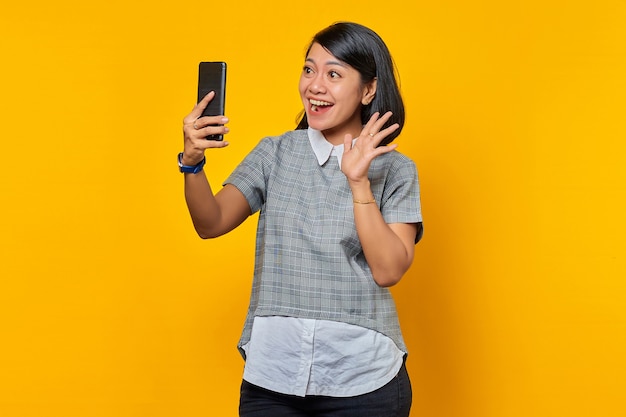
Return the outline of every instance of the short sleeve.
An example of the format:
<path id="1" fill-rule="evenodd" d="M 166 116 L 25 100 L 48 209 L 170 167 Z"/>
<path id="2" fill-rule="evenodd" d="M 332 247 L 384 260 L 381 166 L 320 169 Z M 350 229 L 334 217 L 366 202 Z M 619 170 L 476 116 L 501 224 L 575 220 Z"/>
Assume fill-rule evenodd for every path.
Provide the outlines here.
<path id="1" fill-rule="evenodd" d="M 381 199 L 381 210 L 383 217 L 387 223 L 417 223 L 422 222 L 422 217 L 420 199 L 420 190 L 417 170 L 413 161 L 402 155 L 398 154 L 399 157 L 394 160 L 387 173 Z"/>
<path id="2" fill-rule="evenodd" d="M 259 211 L 264 203 L 266 198 L 267 186 L 267 180 L 271 171 L 276 147 L 274 141 L 270 138 L 264 138 L 255 147 L 234 170 L 224 182 L 223 185 L 230 184 L 240 190 L 247 200 L 250 206 L 252 214 Z"/>

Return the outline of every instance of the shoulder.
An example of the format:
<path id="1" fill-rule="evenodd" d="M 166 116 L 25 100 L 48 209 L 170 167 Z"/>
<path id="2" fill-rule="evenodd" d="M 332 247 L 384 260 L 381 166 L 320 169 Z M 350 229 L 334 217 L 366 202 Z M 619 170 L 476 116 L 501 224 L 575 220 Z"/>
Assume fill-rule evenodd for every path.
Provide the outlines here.
<path id="1" fill-rule="evenodd" d="M 275 147 L 278 149 L 280 148 L 287 149 L 293 148 L 300 147 L 303 142 L 309 142 L 308 136 L 306 130 L 291 130 L 277 136 L 269 136 L 262 139 L 261 142 L 267 142 L 267 145 Z"/>
<path id="2" fill-rule="evenodd" d="M 308 136 L 306 130 L 292 130 L 276 136 L 267 136 L 261 139 L 254 148 L 250 154 L 259 157 L 273 159 L 287 155 L 291 156 L 306 155 L 308 147 L 303 145 L 309 144 Z"/>
<path id="3" fill-rule="evenodd" d="M 262 138 L 257 144 L 254 148 L 262 148 L 271 149 L 288 148 L 303 141 L 308 141 L 308 136 L 306 130 L 291 130 L 275 136 L 267 136 Z"/>
<path id="4" fill-rule="evenodd" d="M 388 173 L 393 173 L 399 171 L 417 171 L 415 162 L 407 156 L 395 150 L 394 151 L 386 153 L 378 157 L 374 160 L 373 165 L 377 170 L 382 170 Z"/>

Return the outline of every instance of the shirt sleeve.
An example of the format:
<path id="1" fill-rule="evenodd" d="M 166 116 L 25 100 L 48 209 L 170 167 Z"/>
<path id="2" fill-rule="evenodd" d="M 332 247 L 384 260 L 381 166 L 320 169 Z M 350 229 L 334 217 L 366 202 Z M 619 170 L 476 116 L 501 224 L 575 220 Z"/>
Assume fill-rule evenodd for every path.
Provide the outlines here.
<path id="1" fill-rule="evenodd" d="M 420 190 L 417 170 L 414 162 L 405 156 L 401 156 L 400 158 L 396 159 L 389 170 L 385 183 L 381 199 L 381 210 L 383 217 L 387 223 L 417 223 L 422 222 L 422 217 L 420 199 Z"/>
<path id="2" fill-rule="evenodd" d="M 223 185 L 229 184 L 233 185 L 242 192 L 249 204 L 252 213 L 259 211 L 264 203 L 266 198 L 267 186 L 267 180 L 271 171 L 273 158 L 275 151 L 275 142 L 270 138 L 264 138 L 255 147 L 234 170 L 224 182 Z"/>

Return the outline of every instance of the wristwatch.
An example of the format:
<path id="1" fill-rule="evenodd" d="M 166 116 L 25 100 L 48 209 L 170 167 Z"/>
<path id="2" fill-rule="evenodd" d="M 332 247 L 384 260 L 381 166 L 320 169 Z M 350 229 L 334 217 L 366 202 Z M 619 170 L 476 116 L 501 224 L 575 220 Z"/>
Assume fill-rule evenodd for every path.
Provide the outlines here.
<path id="1" fill-rule="evenodd" d="M 206 162 L 206 157 L 203 158 L 198 164 L 190 166 L 188 165 L 184 165 L 182 162 L 183 152 L 182 152 L 178 154 L 178 165 L 181 173 L 190 173 L 195 174 L 201 171 L 202 171 L 203 168 Z"/>

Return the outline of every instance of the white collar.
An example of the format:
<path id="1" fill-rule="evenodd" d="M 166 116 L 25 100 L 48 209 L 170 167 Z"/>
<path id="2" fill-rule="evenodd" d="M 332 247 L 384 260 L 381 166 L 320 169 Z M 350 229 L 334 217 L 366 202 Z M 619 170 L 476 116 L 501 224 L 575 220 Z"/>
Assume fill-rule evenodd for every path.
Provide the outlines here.
<path id="1" fill-rule="evenodd" d="M 321 166 L 329 160 L 331 156 L 336 156 L 340 167 L 341 167 L 342 158 L 344 149 L 344 145 L 342 144 L 335 146 L 328 142 L 321 132 L 310 127 L 308 127 L 307 132 L 311 146 L 317 158 L 319 165 Z"/>

